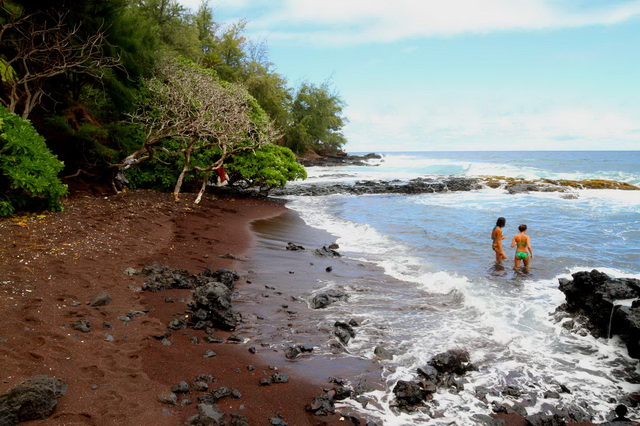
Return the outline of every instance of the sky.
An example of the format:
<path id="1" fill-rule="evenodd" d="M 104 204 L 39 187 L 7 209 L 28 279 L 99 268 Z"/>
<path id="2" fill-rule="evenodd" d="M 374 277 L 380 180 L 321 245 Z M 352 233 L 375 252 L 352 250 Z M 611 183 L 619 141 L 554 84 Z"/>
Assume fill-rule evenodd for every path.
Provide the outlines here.
<path id="1" fill-rule="evenodd" d="M 267 43 L 269 59 L 294 89 L 304 81 L 319 85 L 328 80 L 345 103 L 344 113 L 349 122 L 344 129 L 347 152 L 419 151 L 444 150 L 640 150 L 640 0 L 209 0 L 216 21 L 229 24 L 245 18 L 248 22 L 245 35 L 253 41 Z M 201 0 L 178 0 L 194 11 L 201 5 Z"/>

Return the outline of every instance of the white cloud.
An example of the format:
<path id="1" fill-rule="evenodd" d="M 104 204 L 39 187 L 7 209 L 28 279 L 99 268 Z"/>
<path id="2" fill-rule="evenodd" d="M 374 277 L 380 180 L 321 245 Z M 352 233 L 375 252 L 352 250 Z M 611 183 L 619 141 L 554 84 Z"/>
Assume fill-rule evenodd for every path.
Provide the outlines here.
<path id="1" fill-rule="evenodd" d="M 601 149 L 615 146 L 615 149 L 638 149 L 640 145 L 640 112 L 611 111 L 583 108 L 566 108 L 556 107 L 548 110 L 514 113 L 504 113 L 484 110 L 475 106 L 447 107 L 403 106 L 383 114 L 369 105 L 364 104 L 360 107 L 354 104 L 346 110 L 350 120 L 346 133 L 349 140 L 346 149 L 353 152 L 369 151 L 428 150 L 550 150 Z"/>
<path id="2" fill-rule="evenodd" d="M 607 25 L 622 22 L 640 15 L 640 0 L 636 0 L 595 8 L 576 10 L 561 6 L 562 2 L 547 0 L 398 0 L 391 2 L 384 0 L 281 0 L 270 3 L 270 12 L 251 18 L 251 29 L 268 35 L 270 40 L 294 40 L 306 43 L 312 42 L 328 44 L 340 43 L 389 42 L 412 37 L 431 36 L 447 36 L 469 33 L 485 33 L 497 31 L 576 27 L 592 25 Z M 264 6 L 263 1 L 252 1 L 255 6 Z"/>

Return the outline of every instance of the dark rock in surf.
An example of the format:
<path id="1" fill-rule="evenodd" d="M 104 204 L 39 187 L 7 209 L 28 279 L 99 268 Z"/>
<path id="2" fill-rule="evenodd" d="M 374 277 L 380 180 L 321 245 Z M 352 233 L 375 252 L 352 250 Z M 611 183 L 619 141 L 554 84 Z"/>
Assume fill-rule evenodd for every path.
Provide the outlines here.
<path id="1" fill-rule="evenodd" d="M 356 155 L 349 155 L 345 153 L 341 153 L 336 155 L 324 155 L 313 158 L 304 158 L 299 160 L 299 163 L 306 167 L 319 166 L 325 167 L 350 165 L 355 166 L 373 166 L 368 161 L 376 159 L 382 159 L 381 154 L 371 153 L 362 156 Z"/>
<path id="2" fill-rule="evenodd" d="M 427 396 L 427 391 L 425 391 L 419 382 L 399 380 L 394 387 L 393 390 L 396 400 L 398 406 L 402 408 L 404 407 L 416 405 L 424 402 Z"/>
<path id="3" fill-rule="evenodd" d="M 342 385 L 338 385 L 333 388 L 334 393 L 334 399 L 339 401 L 342 400 L 350 398 L 354 391 L 350 388 Z"/>
<path id="4" fill-rule="evenodd" d="M 429 361 L 429 365 L 433 366 L 437 370 L 439 374 L 453 374 L 462 375 L 471 370 L 473 367 L 469 362 L 469 355 L 466 351 L 458 350 L 450 350 L 436 355 Z"/>
<path id="5" fill-rule="evenodd" d="M 393 354 L 384 347 L 382 346 L 376 346 L 374 350 L 374 355 L 383 360 L 389 360 L 393 359 Z"/>
<path id="6" fill-rule="evenodd" d="M 511 185 L 507 187 L 507 192 L 510 194 L 514 194 L 527 193 L 532 191 L 536 191 L 538 188 L 536 185 L 532 184 L 519 184 L 515 185 Z"/>
<path id="7" fill-rule="evenodd" d="M 336 184 L 324 183 L 294 186 L 287 186 L 283 188 L 279 188 L 272 191 L 272 195 L 291 195 L 314 196 L 341 194 L 363 195 L 368 194 L 413 194 L 434 193 L 458 191 L 469 191 L 479 189 L 482 187 L 480 179 L 461 177 L 421 178 L 423 177 L 404 182 L 396 180 L 392 181 L 357 181 L 351 184 Z"/>
<path id="8" fill-rule="evenodd" d="M 286 248 L 286 250 L 291 251 L 304 251 L 305 249 L 303 246 L 297 245 L 291 242 L 288 242 Z"/>
<path id="9" fill-rule="evenodd" d="M 313 351 L 313 347 L 308 347 L 301 345 L 298 345 L 287 348 L 285 351 L 285 358 L 290 359 L 294 359 L 301 355 L 303 353 L 309 353 Z"/>
<path id="10" fill-rule="evenodd" d="M 341 254 L 335 250 L 328 247 L 324 246 L 320 249 L 316 249 L 314 253 L 319 256 L 326 257 L 341 257 Z"/>
<path id="11" fill-rule="evenodd" d="M 327 394 L 322 394 L 315 397 L 310 404 L 305 407 L 306 411 L 311 412 L 317 416 L 325 416 L 335 413 L 335 406 L 333 398 Z"/>
<path id="12" fill-rule="evenodd" d="M 355 337 L 355 331 L 352 326 L 344 322 L 338 321 L 334 323 L 334 334 L 339 340 L 343 345 L 347 345 L 351 338 Z"/>
<path id="13" fill-rule="evenodd" d="M 632 278 L 614 278 L 596 270 L 590 272 L 582 271 L 572 274 L 572 280 L 561 278 L 559 282 L 559 289 L 565 294 L 566 303 L 560 306 L 557 311 L 570 313 L 576 318 L 586 318 L 587 329 L 596 337 L 609 337 L 614 334 L 619 336 L 626 345 L 630 356 L 640 360 L 640 299 L 640 280 Z M 620 301 L 634 300 L 630 306 L 624 306 Z"/>
<path id="14" fill-rule="evenodd" d="M 342 291 L 335 289 L 331 289 L 320 293 L 316 294 L 309 300 L 309 304 L 311 309 L 319 309 L 324 308 L 337 301 L 344 301 L 348 299 L 348 294 Z"/>

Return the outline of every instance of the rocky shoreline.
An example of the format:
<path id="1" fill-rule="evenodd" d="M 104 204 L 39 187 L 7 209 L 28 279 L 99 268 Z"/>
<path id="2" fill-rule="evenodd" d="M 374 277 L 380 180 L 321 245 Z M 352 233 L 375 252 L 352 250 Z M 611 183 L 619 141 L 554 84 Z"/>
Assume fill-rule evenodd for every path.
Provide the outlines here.
<path id="1" fill-rule="evenodd" d="M 631 278 L 614 278 L 596 270 L 579 272 L 572 274 L 572 279 L 560 279 L 559 289 L 566 295 L 566 302 L 557 309 L 555 316 L 556 320 L 561 323 L 564 328 L 579 333 L 589 333 L 598 338 L 608 339 L 617 335 L 626 346 L 630 356 L 636 359 L 640 359 L 640 280 Z M 637 397 L 640 403 L 640 393 Z"/>
<path id="2" fill-rule="evenodd" d="M 578 198 L 577 189 L 599 189 L 640 190 L 638 187 L 622 182 L 602 180 L 590 180 L 576 181 L 543 179 L 535 180 L 494 176 L 473 178 L 453 177 L 424 177 L 412 179 L 408 181 L 393 180 L 389 181 L 377 180 L 357 181 L 353 183 L 310 183 L 303 185 L 293 185 L 272 190 L 271 194 L 275 196 L 285 196 L 289 195 L 302 196 L 323 196 L 335 194 L 365 195 L 384 194 L 417 194 L 451 192 L 479 190 L 485 188 L 501 189 L 510 194 L 515 194 L 533 192 L 554 192 L 563 193 L 563 198 Z"/>

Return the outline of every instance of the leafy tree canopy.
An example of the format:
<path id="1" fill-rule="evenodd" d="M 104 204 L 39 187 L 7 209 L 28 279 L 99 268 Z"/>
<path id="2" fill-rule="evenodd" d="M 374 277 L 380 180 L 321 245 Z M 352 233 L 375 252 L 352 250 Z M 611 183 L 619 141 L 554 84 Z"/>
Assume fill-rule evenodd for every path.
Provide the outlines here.
<path id="1" fill-rule="evenodd" d="M 334 153 L 340 149 L 346 142 L 342 129 L 348 120 L 343 116 L 342 111 L 345 104 L 342 100 L 331 88 L 328 81 L 319 86 L 308 83 L 302 83 L 296 94 L 291 109 L 291 119 L 292 123 L 286 136 L 286 145 L 299 153 L 304 153 L 305 149 L 310 148 L 317 152 Z"/>
<path id="2" fill-rule="evenodd" d="M 307 174 L 304 168 L 298 163 L 292 151 L 285 147 L 270 144 L 262 147 L 254 151 L 247 151 L 236 154 L 232 156 L 227 164 L 227 168 L 231 184 L 243 187 L 257 187 L 266 192 L 275 187 L 282 187 L 289 181 L 301 179 L 306 179 Z"/>

